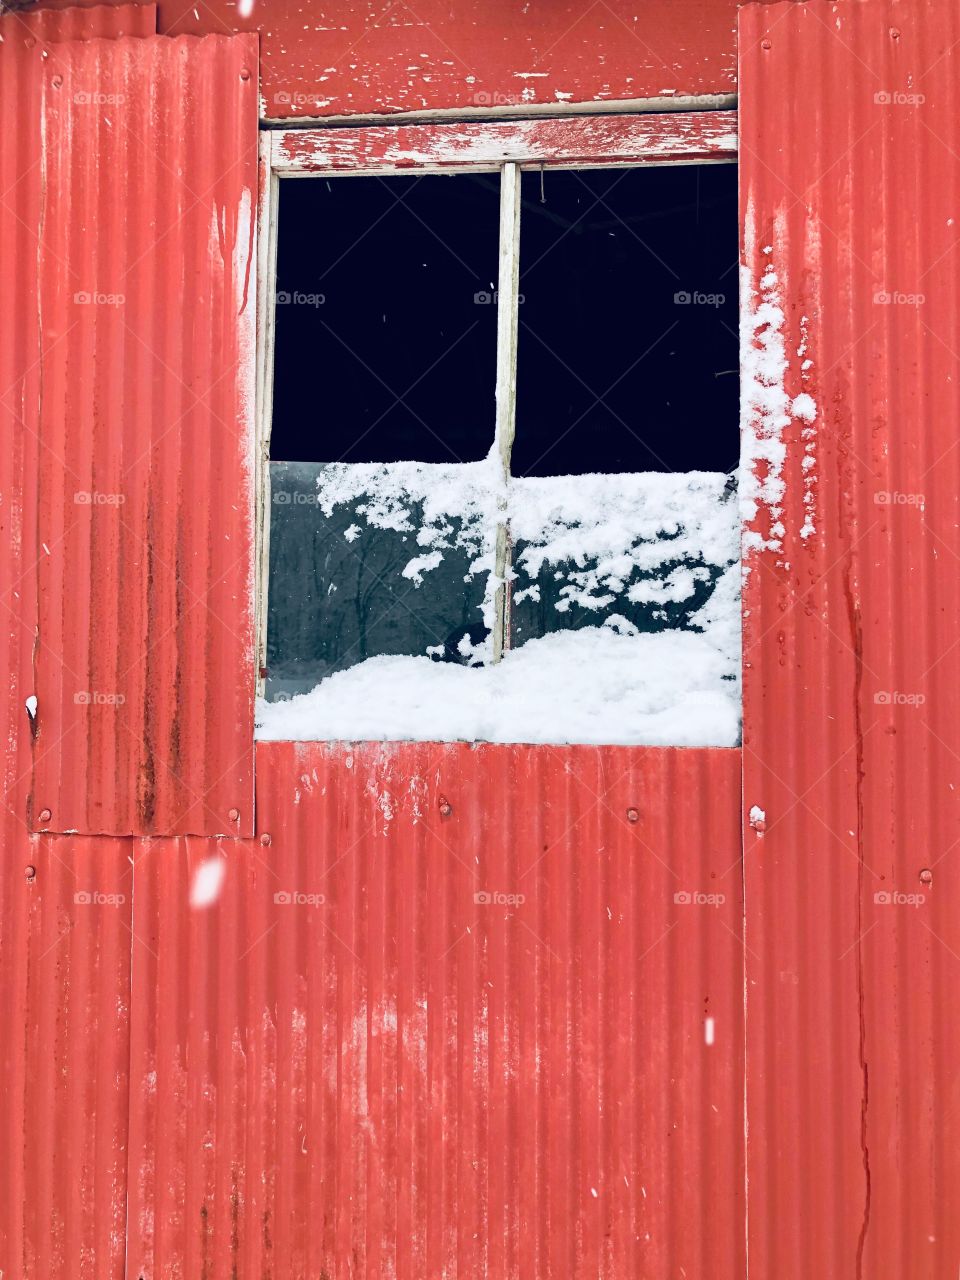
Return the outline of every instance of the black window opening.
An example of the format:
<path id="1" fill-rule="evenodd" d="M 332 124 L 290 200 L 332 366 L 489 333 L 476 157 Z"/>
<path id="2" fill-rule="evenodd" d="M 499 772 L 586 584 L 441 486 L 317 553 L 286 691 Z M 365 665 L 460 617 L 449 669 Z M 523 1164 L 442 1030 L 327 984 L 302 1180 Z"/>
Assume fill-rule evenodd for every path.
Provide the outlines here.
<path id="1" fill-rule="evenodd" d="M 515 427 L 508 509 L 489 486 L 496 468 L 485 461 L 495 443 L 500 176 L 491 174 L 306 179 L 281 183 L 271 460 L 270 563 L 267 634 L 267 699 L 286 698 L 371 657 L 408 655 L 476 665 L 494 660 L 491 569 L 498 525 L 506 524 L 509 553 L 506 649 L 560 631 L 607 624 L 636 632 L 692 628 L 737 553 L 733 471 L 738 463 L 737 218 L 736 167 L 729 164 L 524 172 L 522 176 Z"/>

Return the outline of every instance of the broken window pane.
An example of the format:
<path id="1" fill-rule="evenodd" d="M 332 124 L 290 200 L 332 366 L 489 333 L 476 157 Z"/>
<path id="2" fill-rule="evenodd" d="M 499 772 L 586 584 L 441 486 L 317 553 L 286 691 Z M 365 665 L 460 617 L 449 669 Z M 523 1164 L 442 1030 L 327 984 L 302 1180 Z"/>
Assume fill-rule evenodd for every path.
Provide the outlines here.
<path id="1" fill-rule="evenodd" d="M 725 165 L 678 166 L 554 172 L 539 173 L 523 174 L 516 434 L 512 470 L 515 475 L 555 476 L 592 472 L 731 470 L 739 457 L 737 274 L 737 168 Z"/>
<path id="2" fill-rule="evenodd" d="M 498 270 L 499 190 L 496 174 L 408 177 L 353 177 L 282 182 L 280 186 L 274 392 L 271 457 L 276 460 L 373 462 L 412 459 L 429 462 L 479 461 L 492 445 L 495 417 L 496 323 L 495 284 Z"/>

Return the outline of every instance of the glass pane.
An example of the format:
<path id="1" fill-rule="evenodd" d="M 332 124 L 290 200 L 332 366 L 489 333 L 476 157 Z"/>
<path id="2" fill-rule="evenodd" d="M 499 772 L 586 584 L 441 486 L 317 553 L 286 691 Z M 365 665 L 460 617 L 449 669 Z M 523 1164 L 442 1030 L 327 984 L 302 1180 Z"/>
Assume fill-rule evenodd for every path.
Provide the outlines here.
<path id="1" fill-rule="evenodd" d="M 482 662 L 489 654 L 486 596 L 495 521 L 486 463 L 468 465 L 271 463 L 271 505 L 267 699 L 274 700 L 310 690 L 324 678 L 375 656 L 411 655 L 467 664 Z"/>

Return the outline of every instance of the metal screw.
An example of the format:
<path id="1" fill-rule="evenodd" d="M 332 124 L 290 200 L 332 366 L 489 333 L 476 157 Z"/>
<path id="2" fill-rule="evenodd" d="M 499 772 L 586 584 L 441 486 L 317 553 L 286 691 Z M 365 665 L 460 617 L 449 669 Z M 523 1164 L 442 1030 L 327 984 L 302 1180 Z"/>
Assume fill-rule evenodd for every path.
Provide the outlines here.
<path id="1" fill-rule="evenodd" d="M 261 845 L 265 846 L 269 846 L 272 842 L 272 836 L 268 833 L 263 833 L 260 838 Z"/>
<path id="2" fill-rule="evenodd" d="M 452 807 L 448 800 L 444 797 L 440 797 L 439 804 L 439 811 L 442 817 L 449 817 L 452 813 Z"/>
<path id="3" fill-rule="evenodd" d="M 933 877 L 932 869 L 926 869 L 926 868 L 920 871 L 920 879 L 921 883 L 928 885 L 932 883 Z"/>
<path id="4" fill-rule="evenodd" d="M 635 824 L 639 819 L 639 812 L 636 808 L 632 807 L 627 809 L 626 814 L 628 821 Z"/>
<path id="5" fill-rule="evenodd" d="M 240 71 L 239 75 L 242 81 L 248 81 L 251 74 L 249 68 L 243 67 Z"/>
<path id="6" fill-rule="evenodd" d="M 42 823 L 49 823 L 52 817 L 52 812 L 47 807 L 39 813 L 39 821 Z"/>
<path id="7" fill-rule="evenodd" d="M 228 812 L 228 817 L 231 822 L 235 822 L 239 820 L 240 815 L 240 811 L 236 808 L 231 808 Z"/>
<path id="8" fill-rule="evenodd" d="M 25 869 L 25 876 L 27 881 L 29 882 L 34 880 L 36 876 L 36 867 L 32 865 L 27 865 Z"/>
<path id="9" fill-rule="evenodd" d="M 765 39 L 761 41 L 761 48 L 764 50 L 770 50 L 772 46 L 770 39 Z"/>
<path id="10" fill-rule="evenodd" d="M 899 40 L 901 36 L 901 32 L 898 28 L 892 27 L 889 31 L 890 36 L 894 41 Z"/>

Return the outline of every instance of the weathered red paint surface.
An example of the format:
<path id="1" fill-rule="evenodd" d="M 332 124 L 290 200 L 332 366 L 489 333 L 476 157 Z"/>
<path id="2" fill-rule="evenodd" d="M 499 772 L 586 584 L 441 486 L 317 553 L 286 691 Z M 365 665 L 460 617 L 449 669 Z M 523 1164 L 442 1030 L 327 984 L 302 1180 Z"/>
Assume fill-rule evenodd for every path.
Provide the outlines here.
<path id="1" fill-rule="evenodd" d="M 829 1276 L 889 1280 L 954 1275 L 960 1264 L 960 1164 L 955 1097 L 960 1045 L 955 995 L 960 959 L 960 886 L 956 862 L 960 828 L 960 700 L 955 671 L 958 622 L 960 351 L 956 281 L 960 195 L 955 6 L 931 0 L 850 5 L 814 3 L 741 10 L 741 158 L 746 262 L 755 284 L 769 271 L 783 315 L 786 417 L 780 513 L 760 512 L 754 528 L 780 545 L 751 553 L 745 600 L 744 805 L 765 810 L 765 830 L 748 830 L 746 853 L 750 1272 L 779 1279 Z M 799 413 L 793 399 L 806 391 L 817 405 L 814 419 Z"/>
<path id="2" fill-rule="evenodd" d="M 160 0 L 159 29 L 167 33 L 237 30 L 260 30 L 263 65 L 263 115 L 271 120 L 424 110 L 516 109 L 523 106 L 735 93 L 736 0 L 608 0 L 592 5 L 575 0 L 530 4 L 522 0 L 417 0 L 381 0 L 374 4 L 257 0 L 248 19 L 240 20 L 230 0 L 194 6 L 187 0 Z"/>
<path id="3" fill-rule="evenodd" d="M 32 819 L 37 829 L 115 834 L 253 832 L 253 453 L 255 369 L 257 134 L 257 48 L 252 37 L 196 39 L 161 38 L 64 44 L 43 69 L 44 205 L 39 252 L 43 387 L 39 423 L 39 631 L 35 659 L 38 708 Z"/>
<path id="4" fill-rule="evenodd" d="M 736 155 L 737 136 L 735 112 L 720 111 L 588 117 L 560 120 L 545 119 L 510 122 L 493 121 L 352 128 L 276 130 L 271 136 L 272 166 L 280 173 L 360 172 L 373 166 L 400 171 L 437 165 L 452 168 L 498 167 L 506 162 L 536 167 L 671 162 L 698 163 L 733 159 Z"/>
<path id="5" fill-rule="evenodd" d="M 129 1268 L 132 1275 L 246 1275 L 739 1276 L 743 1274 L 742 978 L 738 752 L 404 744 L 258 744 L 258 840 L 136 842 L 132 1009 Z M 223 859 L 224 883 L 215 905 L 191 911 L 187 898 L 202 861 Z M 713 907 L 676 900 L 699 891 L 724 898 Z"/>

